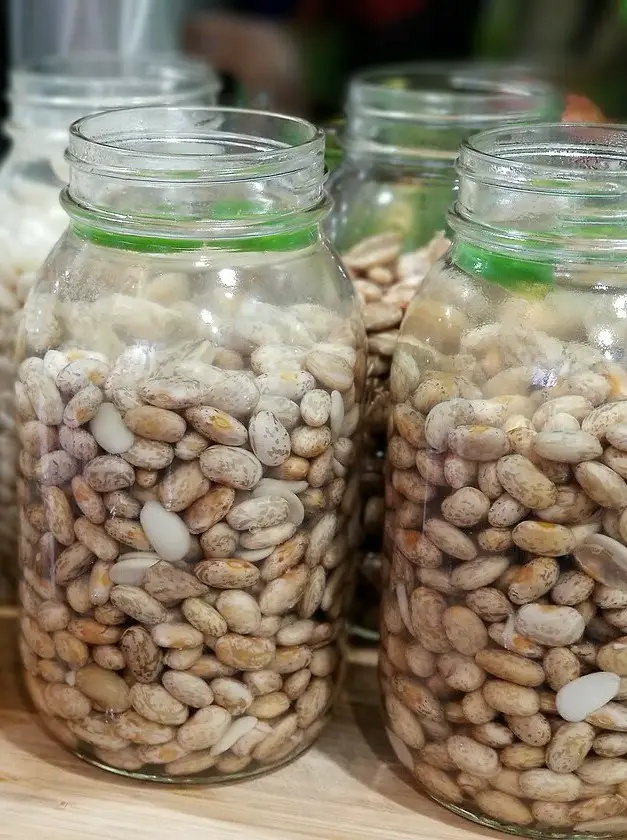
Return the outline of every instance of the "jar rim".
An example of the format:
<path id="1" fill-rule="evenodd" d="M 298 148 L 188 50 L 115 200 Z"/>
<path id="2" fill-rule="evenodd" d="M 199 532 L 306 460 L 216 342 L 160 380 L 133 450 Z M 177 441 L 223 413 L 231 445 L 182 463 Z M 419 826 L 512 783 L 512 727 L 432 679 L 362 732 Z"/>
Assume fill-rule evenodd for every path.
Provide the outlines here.
<path id="1" fill-rule="evenodd" d="M 218 107 L 152 105 L 118 109 L 87 115 L 72 124 L 66 158 L 74 169 L 96 168 L 109 176 L 139 180 L 179 181 L 183 176 L 196 182 L 291 174 L 311 165 L 311 160 L 324 154 L 324 131 L 304 119 L 267 111 Z"/>
<path id="2" fill-rule="evenodd" d="M 538 123 L 533 125 L 500 127 L 476 134 L 465 139 L 461 144 L 457 164 L 458 173 L 495 186 L 530 189 L 539 193 L 560 193 L 577 190 L 584 194 L 595 194 L 599 192 L 622 193 L 627 189 L 627 126 L 592 123 Z"/>
<path id="3" fill-rule="evenodd" d="M 493 124 L 495 119 L 519 121 L 542 108 L 547 98 L 555 94 L 553 86 L 534 77 L 531 70 L 523 65 L 512 65 L 492 63 L 434 63 L 398 64 L 364 71 L 356 75 L 350 83 L 347 104 L 347 111 L 356 110 L 383 117 L 393 116 L 397 119 L 421 125 L 434 125 L 467 127 L 471 129 Z"/>
<path id="4" fill-rule="evenodd" d="M 627 126 L 592 123 L 541 123 L 527 126 L 507 126 L 470 137 L 462 144 L 456 166 L 459 182 L 456 199 L 448 214 L 449 226 L 464 240 L 496 252 L 516 252 L 528 260 L 551 263 L 623 260 L 627 248 Z"/>
<path id="5" fill-rule="evenodd" d="M 126 107 L 166 103 L 175 104 L 213 101 L 221 89 L 221 81 L 208 63 L 173 52 L 143 54 L 135 56 L 125 56 L 111 51 L 75 52 L 69 56 L 55 55 L 46 56 L 14 69 L 11 74 L 12 119 L 18 125 L 39 127 L 43 124 L 66 132 L 70 123 L 86 114 L 122 106 Z"/>
<path id="6" fill-rule="evenodd" d="M 316 224 L 327 206 L 324 197 L 324 133 L 306 120 L 268 112 L 233 108 L 148 106 L 103 112 L 83 117 L 71 126 L 66 159 L 70 166 L 69 185 L 63 196 L 63 204 L 71 218 L 85 225 L 119 231 L 195 241 L 233 240 Z"/>

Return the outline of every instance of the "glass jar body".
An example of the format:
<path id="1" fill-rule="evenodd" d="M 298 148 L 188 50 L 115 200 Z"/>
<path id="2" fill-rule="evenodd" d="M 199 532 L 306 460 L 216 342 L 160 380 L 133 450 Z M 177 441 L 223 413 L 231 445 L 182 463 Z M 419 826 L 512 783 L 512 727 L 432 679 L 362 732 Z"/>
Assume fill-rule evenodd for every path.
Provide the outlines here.
<path id="1" fill-rule="evenodd" d="M 483 250 L 483 276 L 463 270 L 480 253 L 460 238 L 427 277 L 405 319 L 393 360 L 386 482 L 385 585 L 382 611 L 380 673 L 389 736 L 399 759 L 409 768 L 421 789 L 452 810 L 478 822 L 529 836 L 600 836 L 625 830 L 623 787 L 608 772 L 606 745 L 621 737 L 621 667 L 614 656 L 624 632 L 621 607 L 627 592 L 626 539 L 620 523 L 627 499 L 622 432 L 627 414 L 627 373 L 624 362 L 626 315 L 624 305 L 627 273 L 620 263 L 605 267 L 535 265 L 534 283 L 518 283 L 503 261 L 490 263 L 489 250 Z M 501 283 L 488 267 L 500 269 Z"/>
<path id="2" fill-rule="evenodd" d="M 363 330 L 348 281 L 321 237 L 293 251 L 207 249 L 163 253 L 107 247 L 68 231 L 48 258 L 27 304 L 21 337 L 17 403 L 21 441 L 19 490 L 22 622 L 19 642 L 29 690 L 47 728 L 79 755 L 110 770 L 146 779 L 211 783 L 258 774 L 291 760 L 313 742 L 326 722 L 340 682 L 344 612 L 351 581 L 351 547 L 358 538 L 357 485 L 351 474 L 365 362 Z"/>
<path id="3" fill-rule="evenodd" d="M 341 164 L 329 183 L 334 205 L 328 225 L 328 233 L 350 272 L 361 302 L 369 340 L 366 411 L 364 418 L 364 465 L 361 480 L 364 543 L 361 547 L 357 586 L 352 623 L 355 633 L 364 640 L 376 641 L 378 629 L 378 607 L 381 591 L 381 531 L 383 526 L 385 421 L 389 400 L 388 382 L 391 358 L 403 313 L 430 267 L 448 246 L 448 241 L 441 232 L 453 189 L 454 172 L 452 158 L 445 167 L 394 167 L 369 160 L 357 160 L 347 157 Z"/>

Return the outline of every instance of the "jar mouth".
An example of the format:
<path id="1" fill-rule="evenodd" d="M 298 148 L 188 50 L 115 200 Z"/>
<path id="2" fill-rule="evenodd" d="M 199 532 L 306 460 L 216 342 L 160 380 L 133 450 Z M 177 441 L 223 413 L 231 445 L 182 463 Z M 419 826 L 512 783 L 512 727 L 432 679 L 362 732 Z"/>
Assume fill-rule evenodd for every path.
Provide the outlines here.
<path id="1" fill-rule="evenodd" d="M 584 195 L 627 193 L 627 127 L 608 124 L 563 123 L 505 127 L 491 130 L 467 138 L 460 148 L 457 166 L 458 174 L 472 177 L 483 183 L 531 190 L 538 193 L 555 194 L 567 191 Z"/>
<path id="2" fill-rule="evenodd" d="M 72 124 L 66 158 L 70 167 L 70 177 L 63 204 L 72 218 L 95 227 L 105 226 L 110 230 L 134 230 L 150 236 L 150 231 L 159 231 L 166 237 L 191 240 L 239 239 L 245 236 L 258 236 L 260 231 L 294 228 L 313 224 L 326 206 L 324 199 L 324 132 L 305 120 L 262 111 L 214 108 L 152 106 L 103 112 L 85 117 Z"/>
<path id="3" fill-rule="evenodd" d="M 467 127 L 471 129 L 494 124 L 495 119 L 513 121 L 528 118 L 530 114 L 541 112 L 546 108 L 546 101 L 554 92 L 551 86 L 534 78 L 527 68 L 494 64 L 406 64 L 365 71 L 354 78 L 349 90 L 348 111 L 355 109 L 373 114 L 388 115 L 417 124 Z"/>
<path id="4" fill-rule="evenodd" d="M 627 126 L 574 123 L 504 127 L 473 136 L 462 144 L 457 163 L 459 186 L 456 200 L 449 214 L 449 223 L 461 238 L 488 250 L 517 252 L 522 259 L 550 263 L 598 261 L 623 261 L 627 252 Z"/>
<path id="5" fill-rule="evenodd" d="M 218 96 L 221 86 L 220 80 L 207 63 L 173 53 L 125 56 L 118 53 L 102 51 L 98 52 L 78 52 L 68 56 L 47 56 L 13 71 L 11 78 L 11 92 L 13 119 L 18 125 L 35 126 L 48 125 L 67 131 L 68 124 L 87 114 L 113 108 L 158 104 L 213 103 Z"/>
<path id="6" fill-rule="evenodd" d="M 70 139 L 66 156 L 73 171 L 97 168 L 101 174 L 133 180 L 168 181 L 180 183 L 181 179 L 192 180 L 196 183 L 287 175 L 312 167 L 322 177 L 324 146 L 324 132 L 305 120 L 269 112 L 231 108 L 213 108 L 149 106 L 134 108 L 125 108 L 89 115 L 75 122 L 70 128 Z"/>
<path id="7" fill-rule="evenodd" d="M 343 139 L 348 154 L 411 163 L 419 159 L 429 160 L 440 170 L 449 169 L 456 156 L 459 145 L 469 134 L 504 123 L 532 122 L 558 118 L 561 110 L 561 98 L 553 86 L 533 78 L 531 71 L 523 66 L 488 64 L 434 64 L 397 65 L 366 71 L 356 76 L 351 83 L 347 101 L 347 124 Z"/>

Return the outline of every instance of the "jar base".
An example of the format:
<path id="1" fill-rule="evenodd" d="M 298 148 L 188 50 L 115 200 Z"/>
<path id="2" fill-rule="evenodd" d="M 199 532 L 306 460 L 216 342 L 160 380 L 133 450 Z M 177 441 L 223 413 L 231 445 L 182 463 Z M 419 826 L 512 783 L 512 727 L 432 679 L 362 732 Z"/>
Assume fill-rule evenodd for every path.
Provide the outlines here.
<path id="1" fill-rule="evenodd" d="M 425 791 L 420 791 L 426 796 L 448 811 L 476 824 L 511 836 L 532 838 L 532 840 L 611 840 L 620 840 L 627 837 L 626 833 L 607 832 L 603 833 L 584 833 L 576 832 L 569 828 L 560 829 L 551 827 L 541 828 L 501 823 L 488 817 L 484 814 L 475 812 L 470 808 L 446 802 Z"/>
<path id="2" fill-rule="evenodd" d="M 81 760 L 107 772 L 133 780 L 170 785 L 192 785 L 215 786 L 241 782 L 268 774 L 289 765 L 314 746 L 314 742 L 304 746 L 293 754 L 275 763 L 261 766 L 232 773 L 212 773 L 213 768 L 193 774 L 167 775 L 158 773 L 157 771 L 139 770 L 134 771 L 115 767 L 89 753 L 75 749 L 71 752 Z"/>

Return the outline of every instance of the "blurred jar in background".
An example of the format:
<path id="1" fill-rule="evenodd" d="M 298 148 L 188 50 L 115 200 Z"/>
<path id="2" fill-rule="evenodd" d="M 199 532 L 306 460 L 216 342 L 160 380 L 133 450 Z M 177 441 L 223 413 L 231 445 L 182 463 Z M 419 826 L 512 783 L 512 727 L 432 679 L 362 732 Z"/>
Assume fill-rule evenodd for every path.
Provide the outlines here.
<path id="1" fill-rule="evenodd" d="M 384 513 L 383 472 L 390 363 L 403 313 L 432 264 L 445 252 L 449 244 L 442 234 L 455 180 L 454 162 L 459 144 L 466 136 L 499 124 L 559 119 L 562 99 L 552 86 L 533 79 L 521 68 L 493 66 L 409 65 L 365 71 L 352 81 L 348 95 L 346 125 L 341 138 L 345 157 L 331 178 L 330 191 L 335 203 L 326 230 L 344 259 L 362 302 L 369 344 L 364 457 L 362 461 L 363 547 L 362 577 L 355 604 L 355 624 L 366 637 L 376 637 L 376 610 L 379 594 L 380 552 Z"/>
<path id="2" fill-rule="evenodd" d="M 13 72 L 11 84 L 11 119 L 6 129 L 14 144 L 0 171 L 0 547 L 0 568 L 12 566 L 15 546 L 16 514 L 14 495 L 16 448 L 13 414 L 13 347 L 17 317 L 38 269 L 67 224 L 67 217 L 59 205 L 58 194 L 68 177 L 64 156 L 69 124 L 83 115 L 124 105 L 215 103 L 219 90 L 217 79 L 209 66 L 194 60 L 169 54 L 125 59 L 113 53 L 83 53 L 67 58 L 62 56 L 46 58 Z"/>
<path id="3" fill-rule="evenodd" d="M 70 56 L 81 51 L 114 52 L 125 56 L 172 52 L 178 50 L 181 25 L 195 12 L 212 4 L 210 0 L 99 0 L 8 0 L 0 5 L 8 9 L 6 32 L 0 34 L 8 35 L 13 66 L 21 66 L 38 60 L 43 56 Z"/>

